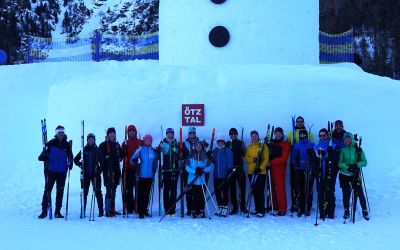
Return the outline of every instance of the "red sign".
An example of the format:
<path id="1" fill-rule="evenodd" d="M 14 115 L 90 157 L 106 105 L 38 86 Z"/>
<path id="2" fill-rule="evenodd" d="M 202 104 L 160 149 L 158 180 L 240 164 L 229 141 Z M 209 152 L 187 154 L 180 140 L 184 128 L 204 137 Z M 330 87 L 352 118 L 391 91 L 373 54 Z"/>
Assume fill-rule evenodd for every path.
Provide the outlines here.
<path id="1" fill-rule="evenodd" d="M 204 104 L 182 104 L 182 126 L 204 126 Z"/>

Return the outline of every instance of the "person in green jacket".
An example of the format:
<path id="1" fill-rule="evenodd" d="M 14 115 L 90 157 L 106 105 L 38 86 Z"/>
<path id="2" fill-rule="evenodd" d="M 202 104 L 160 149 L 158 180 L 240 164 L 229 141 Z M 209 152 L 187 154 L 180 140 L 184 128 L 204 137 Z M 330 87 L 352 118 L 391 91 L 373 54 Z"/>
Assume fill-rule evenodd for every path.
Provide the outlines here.
<path id="1" fill-rule="evenodd" d="M 363 191 L 361 183 L 361 179 L 357 177 L 359 177 L 359 172 L 361 167 L 365 167 L 367 165 L 367 161 L 364 153 L 360 148 L 356 147 L 353 137 L 352 133 L 346 133 L 343 135 L 345 147 L 341 149 L 340 154 L 339 165 L 339 175 L 340 187 L 342 188 L 343 198 L 344 214 L 343 218 L 348 219 L 350 215 L 349 209 L 350 205 L 350 199 L 352 188 L 359 198 L 362 209 L 363 218 L 369 221 L 369 217 L 366 204 L 366 200 Z"/>

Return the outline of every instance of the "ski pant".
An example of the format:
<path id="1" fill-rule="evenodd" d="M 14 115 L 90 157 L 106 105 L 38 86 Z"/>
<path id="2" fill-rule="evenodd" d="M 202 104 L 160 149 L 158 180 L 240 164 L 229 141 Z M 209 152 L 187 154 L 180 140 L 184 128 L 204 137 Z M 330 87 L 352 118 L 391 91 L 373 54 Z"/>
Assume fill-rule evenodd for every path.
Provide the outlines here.
<path id="1" fill-rule="evenodd" d="M 127 171 L 123 173 L 123 180 L 122 178 L 124 192 L 123 199 L 123 201 L 126 207 L 125 208 L 128 214 L 129 213 L 133 213 L 134 210 L 135 200 L 137 197 L 134 196 L 134 189 L 136 186 L 136 170 L 131 168 L 124 168 L 123 171 Z"/>
<path id="2" fill-rule="evenodd" d="M 148 208 L 150 198 L 150 194 L 153 182 L 153 178 L 139 178 L 138 189 L 138 198 L 137 196 L 138 202 L 138 210 L 139 216 L 143 216 L 147 214 L 148 212 L 147 208 Z"/>
<path id="3" fill-rule="evenodd" d="M 271 181 L 272 191 L 271 189 L 272 196 L 272 200 L 274 209 L 280 212 L 286 212 L 287 210 L 287 203 L 286 190 L 285 183 L 286 165 L 271 165 L 270 171 L 271 177 Z"/>
<path id="4" fill-rule="evenodd" d="M 119 184 L 114 182 L 114 174 L 111 172 L 107 173 L 103 173 L 104 183 L 106 188 L 105 201 L 105 207 L 106 215 L 111 216 L 109 215 L 114 215 L 115 209 L 115 202 L 116 190 L 118 185 Z"/>
<path id="5" fill-rule="evenodd" d="M 203 189 L 205 190 L 205 186 L 204 184 L 202 189 L 202 185 L 193 185 L 190 191 L 192 200 L 191 202 L 192 206 L 192 211 L 191 209 L 192 214 L 194 212 L 198 213 L 203 212 L 205 207 L 205 203 Z"/>
<path id="6" fill-rule="evenodd" d="M 94 190 L 97 201 L 99 213 L 103 213 L 103 200 L 101 186 L 101 176 L 99 175 L 95 177 L 93 175 L 92 177 L 90 176 L 85 175 L 83 184 L 84 194 L 84 209 L 86 212 L 87 202 L 87 198 L 89 191 L 90 183 L 92 183 L 93 190 Z"/>
<path id="7" fill-rule="evenodd" d="M 298 208 L 300 213 L 310 212 L 312 207 L 313 195 L 313 185 L 315 177 L 314 173 L 312 171 L 308 171 L 299 169 L 298 172 L 298 176 L 294 178 L 299 182 L 295 184 L 298 188 L 297 193 L 298 191 L 299 202 L 298 200 L 299 206 Z"/>
<path id="8" fill-rule="evenodd" d="M 366 201 L 363 191 L 362 186 L 361 180 L 357 183 L 354 176 L 350 176 L 340 173 L 339 175 L 340 187 L 342 188 L 343 196 L 343 206 L 346 210 L 350 208 L 350 202 L 351 192 L 353 188 L 357 196 L 360 200 L 360 204 L 362 208 L 362 210 L 367 210 Z"/>
<path id="9" fill-rule="evenodd" d="M 221 178 L 214 178 L 214 186 L 215 194 L 218 206 L 228 206 L 229 199 L 228 194 L 228 184 L 226 180 L 226 177 L 225 179 Z M 218 190 L 218 188 L 225 180 L 225 182 Z"/>
<path id="10" fill-rule="evenodd" d="M 245 200 L 246 193 L 246 175 L 243 169 L 243 167 L 236 167 L 237 170 L 231 177 L 229 181 L 229 185 L 230 197 L 233 208 L 233 210 L 237 210 L 238 208 L 238 203 L 236 189 L 236 183 L 238 183 L 240 191 L 240 210 L 245 211 L 246 198 Z"/>
<path id="11" fill-rule="evenodd" d="M 328 179 L 328 177 L 324 177 L 326 178 L 319 178 L 317 190 L 318 192 L 318 197 L 319 207 L 320 217 L 323 218 L 326 216 L 331 217 L 333 218 L 336 204 L 335 201 L 335 182 L 332 181 L 332 179 Z"/>
<path id="12" fill-rule="evenodd" d="M 48 207 L 48 204 L 51 203 L 51 193 L 54 185 L 56 182 L 56 202 L 55 213 L 60 213 L 61 210 L 64 191 L 65 184 L 67 173 L 59 173 L 49 172 L 45 170 L 44 173 L 45 179 L 47 179 L 42 199 L 42 211 L 47 211 Z"/>
<path id="13" fill-rule="evenodd" d="M 186 204 L 187 210 L 188 212 L 192 211 L 192 203 L 193 197 L 191 197 L 193 192 L 189 191 L 186 193 Z M 184 188 L 187 186 L 188 182 L 188 172 L 184 170 L 181 174 Z"/>
<path id="14" fill-rule="evenodd" d="M 266 175 L 264 174 L 259 174 L 254 176 L 254 179 L 252 174 L 249 174 L 248 177 L 250 181 L 250 185 L 251 191 L 253 195 L 255 205 L 255 209 L 257 213 L 260 213 L 265 214 L 265 201 L 264 192 L 266 181 Z M 251 199 L 251 197 L 248 198 Z"/>
<path id="15" fill-rule="evenodd" d="M 175 202 L 177 197 L 177 184 L 179 177 L 179 172 L 175 172 L 171 171 L 172 172 L 164 172 L 163 177 L 163 200 L 165 213 L 172 207 L 171 211 L 170 209 L 170 214 L 175 214 L 176 212 L 176 206 Z"/>

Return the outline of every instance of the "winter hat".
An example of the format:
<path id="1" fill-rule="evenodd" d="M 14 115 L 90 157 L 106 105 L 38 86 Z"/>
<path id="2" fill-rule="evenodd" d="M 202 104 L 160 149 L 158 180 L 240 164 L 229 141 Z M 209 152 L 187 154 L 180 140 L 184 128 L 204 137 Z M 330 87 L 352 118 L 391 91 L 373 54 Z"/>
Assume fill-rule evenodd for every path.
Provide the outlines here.
<path id="1" fill-rule="evenodd" d="M 319 133 L 323 132 L 324 133 L 328 135 L 329 136 L 328 130 L 325 128 L 321 128 L 323 129 L 320 129 Z"/>
<path id="2" fill-rule="evenodd" d="M 170 133 L 174 134 L 174 132 L 173 128 L 167 128 L 166 130 L 166 134 Z"/>
<path id="3" fill-rule="evenodd" d="M 236 134 L 237 136 L 238 132 L 236 128 L 232 128 L 229 130 L 229 134 Z"/>
<path id="4" fill-rule="evenodd" d="M 343 139 L 347 138 L 351 138 L 349 139 L 353 140 L 353 136 L 350 132 L 346 132 L 343 136 Z"/>
<path id="5" fill-rule="evenodd" d="M 307 135 L 305 136 L 308 137 L 308 133 L 306 129 L 301 129 L 299 132 L 299 136 L 303 134 Z"/>
<path id="6" fill-rule="evenodd" d="M 250 132 L 250 135 L 254 135 L 253 134 L 259 135 L 258 132 L 259 131 L 253 130 Z"/>
<path id="7" fill-rule="evenodd" d="M 302 116 L 298 116 L 296 119 L 296 121 L 301 119 L 302 120 L 304 121 L 304 118 Z"/>
<path id="8" fill-rule="evenodd" d="M 58 125 L 55 130 L 55 134 L 58 134 L 60 132 L 64 133 L 65 132 L 65 128 L 63 126 L 59 125 Z"/>
<path id="9" fill-rule="evenodd" d="M 336 120 L 334 124 L 335 126 L 339 125 L 337 126 L 342 126 L 343 128 L 343 121 L 339 120 Z"/>
<path id="10" fill-rule="evenodd" d="M 132 130 L 136 132 L 137 130 L 135 126 L 133 125 L 129 125 L 127 129 L 128 132 Z"/>
<path id="11" fill-rule="evenodd" d="M 278 132 L 282 133 L 282 136 L 284 134 L 283 129 L 280 127 L 275 128 L 275 132 L 274 130 L 275 133 Z"/>
<path id="12" fill-rule="evenodd" d="M 217 139 L 217 144 L 220 140 L 221 141 L 225 142 L 225 140 L 223 136 L 221 135 L 219 135 Z"/>
<path id="13" fill-rule="evenodd" d="M 107 129 L 107 135 L 111 133 L 116 133 L 116 131 L 114 127 L 111 127 Z"/>
<path id="14" fill-rule="evenodd" d="M 143 142 L 152 142 L 152 140 L 153 140 L 151 135 L 149 134 L 147 134 L 145 135 L 143 140 L 145 141 Z"/>
<path id="15" fill-rule="evenodd" d="M 93 133 L 89 133 L 87 136 L 87 141 L 89 138 L 93 138 L 95 140 L 96 139 L 94 134 Z"/>
<path id="16" fill-rule="evenodd" d="M 192 126 L 188 128 L 188 133 L 194 132 L 195 134 L 196 132 L 196 128 Z"/>

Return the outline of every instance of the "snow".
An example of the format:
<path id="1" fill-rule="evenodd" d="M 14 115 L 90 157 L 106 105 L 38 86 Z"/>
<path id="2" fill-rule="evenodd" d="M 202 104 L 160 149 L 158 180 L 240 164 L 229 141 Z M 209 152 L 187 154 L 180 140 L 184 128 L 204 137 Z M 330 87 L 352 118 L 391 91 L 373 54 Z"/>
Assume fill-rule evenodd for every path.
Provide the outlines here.
<path id="1" fill-rule="evenodd" d="M 312 65 L 314 51 L 309 52 L 309 65 L 304 61 L 295 63 L 282 52 L 282 59 L 286 65 L 267 64 L 261 50 L 258 59 L 249 49 L 248 65 L 240 65 L 235 61 L 246 44 L 236 44 L 232 40 L 231 47 L 222 51 L 223 56 L 215 56 L 214 51 L 198 50 L 191 44 L 181 45 L 182 52 L 189 52 L 186 66 L 171 65 L 177 57 L 170 58 L 168 65 L 155 61 L 107 62 L 73 62 L 4 66 L 0 67 L 0 112 L 1 122 L 0 167 L 0 230 L 2 249 L 113 249 L 117 248 L 158 249 L 340 249 L 398 249 L 398 225 L 400 221 L 400 170 L 397 158 L 399 147 L 395 136 L 400 119 L 398 113 L 400 86 L 398 81 L 365 73 L 353 64 L 325 65 Z M 274 217 L 268 214 L 264 219 L 243 218 L 239 215 L 213 219 L 166 218 L 159 224 L 157 199 L 154 200 L 153 217 L 142 220 L 132 218 L 96 218 L 95 222 L 79 219 L 80 203 L 79 169 L 75 167 L 71 172 L 70 189 L 69 220 L 38 220 L 44 183 L 42 163 L 36 160 L 42 146 L 39 121 L 46 116 L 50 139 L 57 124 L 64 125 L 69 138 L 74 140 L 73 149 L 75 155 L 80 149 L 80 120 L 85 119 L 86 133 L 96 133 L 98 145 L 102 140 L 108 127 L 115 126 L 118 139 L 122 143 L 125 124 L 135 124 L 141 135 L 152 133 L 155 145 L 161 138 L 160 126 L 171 127 L 178 131 L 181 126 L 181 104 L 205 103 L 205 126 L 198 128 L 198 136 L 210 140 L 212 127 L 226 137 L 230 127 L 245 127 L 245 143 L 249 144 L 249 131 L 257 129 L 263 137 L 268 123 L 282 127 L 287 134 L 291 126 L 290 116 L 294 114 L 303 116 L 307 125 L 312 125 L 314 134 L 329 121 L 343 119 L 345 129 L 363 136 L 363 146 L 369 163 L 364 172 L 371 209 L 371 220 L 367 222 L 361 218 L 359 207 L 355 224 L 343 224 L 342 194 L 337 182 L 336 189 L 337 204 L 335 220 L 318 221 L 319 226 L 315 227 L 315 198 L 311 218 Z M 210 63 L 221 61 L 220 65 L 190 66 L 198 59 L 203 62 L 203 54 L 209 56 Z M 256 14 L 248 19 L 251 29 L 259 24 Z M 121 210 L 121 194 L 117 190 L 116 209 Z M 260 48 L 266 41 L 256 40 L 254 47 Z M 278 21 L 294 21 L 289 14 Z M 168 40 L 160 31 L 160 45 Z M 318 22 L 311 24 L 305 21 L 311 31 Z M 225 4 L 227 8 L 236 2 L 228 0 Z M 195 37 L 198 30 L 188 29 Z M 178 47 L 174 45 L 170 51 L 177 52 Z M 165 1 L 160 1 L 161 7 L 166 8 Z M 303 11 L 298 3 L 296 10 Z M 236 6 L 235 13 L 239 13 L 240 8 Z M 63 214 L 66 199 L 64 195 Z M 161 21 L 160 28 L 166 27 Z M 212 215 L 214 210 L 209 202 Z"/>
<path id="2" fill-rule="evenodd" d="M 110 62 L 97 63 L 50 63 L 0 67 L 1 79 L 8 79 L 0 84 L 0 116 L 3 122 L 0 135 L 4 142 L 1 147 L 2 156 L 0 162 L 2 173 L 0 177 L 0 218 L 1 222 L 0 231 L 6 245 L 14 249 L 39 248 L 50 249 L 54 245 L 60 245 L 59 249 L 84 246 L 91 249 L 105 249 L 115 245 L 173 249 L 186 247 L 196 249 L 216 249 L 222 246 L 232 249 L 261 249 L 267 247 L 310 249 L 359 248 L 368 249 L 374 247 L 393 249 L 397 248 L 396 231 L 399 217 L 396 213 L 400 208 L 400 186 L 397 181 L 400 175 L 396 156 L 399 149 L 395 140 L 390 140 L 389 135 L 396 129 L 399 119 L 396 115 L 400 86 L 396 81 L 364 73 L 353 65 L 289 66 L 260 65 L 244 66 L 198 67 L 162 66 L 154 61 Z M 372 210 L 370 222 L 365 222 L 358 213 L 356 224 L 343 225 L 341 217 L 343 211 L 340 188 L 337 184 L 337 200 L 336 220 L 320 222 L 318 227 L 313 227 L 315 206 L 311 218 L 271 217 L 246 219 L 239 216 L 231 216 L 225 219 L 214 217 L 210 220 L 194 220 L 190 218 L 166 218 L 159 224 L 157 198 L 154 202 L 154 218 L 142 220 L 117 218 L 96 218 L 95 222 L 79 220 L 79 172 L 75 166 L 70 175 L 70 220 L 38 221 L 43 184 L 42 164 L 36 160 L 41 148 L 39 120 L 47 116 L 50 137 L 57 124 L 63 124 L 69 137 L 74 140 L 73 152 L 78 153 L 80 146 L 80 120 L 85 119 L 86 133 L 95 132 L 99 144 L 108 126 L 116 126 L 119 142 L 123 140 L 123 129 L 126 124 L 134 123 L 141 134 L 152 133 L 156 144 L 160 139 L 160 126 L 180 128 L 181 103 L 205 103 L 206 125 L 197 129 L 200 137 L 209 139 L 212 127 L 226 136 L 230 126 L 245 126 L 245 142 L 249 142 L 249 130 L 258 129 L 263 136 L 267 123 L 282 126 L 286 132 L 290 129 L 290 114 L 303 115 L 307 124 L 313 124 L 314 133 L 329 120 L 342 119 L 347 130 L 358 133 L 363 136 L 368 165 L 364 172 Z M 117 207 L 121 208 L 120 195 L 117 191 Z"/>
<path id="3" fill-rule="evenodd" d="M 210 0 L 198 0 L 194 1 L 180 0 L 161 0 L 160 5 L 160 29 L 159 33 L 160 41 L 160 63 L 167 65 L 245 64 L 315 64 L 319 64 L 319 2 L 315 0 L 302 1 L 294 0 L 277 1 L 271 0 L 236 1 L 228 0 L 224 4 L 216 5 Z M 224 48 L 216 48 L 209 45 L 208 36 L 212 28 L 220 25 L 225 26 L 230 34 L 230 41 Z"/>

